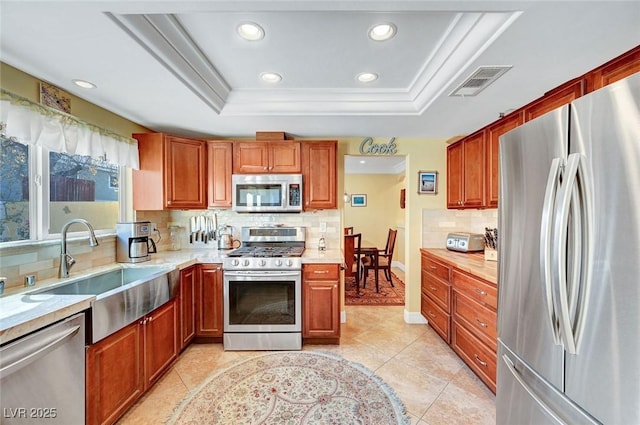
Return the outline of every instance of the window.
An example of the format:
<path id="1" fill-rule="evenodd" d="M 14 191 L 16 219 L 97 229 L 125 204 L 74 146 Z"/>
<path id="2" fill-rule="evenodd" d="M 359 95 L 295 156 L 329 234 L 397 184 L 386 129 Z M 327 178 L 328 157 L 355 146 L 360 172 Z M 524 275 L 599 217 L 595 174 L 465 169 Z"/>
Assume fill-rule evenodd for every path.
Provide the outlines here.
<path id="1" fill-rule="evenodd" d="M 120 189 L 121 167 L 91 157 L 52 152 L 42 147 L 28 146 L 2 136 L 2 152 L 0 158 L 0 242 L 47 239 L 50 235 L 58 235 L 65 223 L 74 218 L 83 218 L 89 221 L 97 231 L 115 229 L 120 213 Z"/>

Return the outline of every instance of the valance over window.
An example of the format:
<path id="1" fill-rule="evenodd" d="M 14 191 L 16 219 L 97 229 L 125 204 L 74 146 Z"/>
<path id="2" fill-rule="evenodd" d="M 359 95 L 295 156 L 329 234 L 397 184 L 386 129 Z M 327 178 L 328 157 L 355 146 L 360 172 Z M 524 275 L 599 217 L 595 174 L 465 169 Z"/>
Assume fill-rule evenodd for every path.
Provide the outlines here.
<path id="1" fill-rule="evenodd" d="M 135 139 L 124 137 L 110 131 L 80 120 L 70 115 L 39 104 L 0 88 L 0 123 L 5 126 L 4 133 L 22 143 L 35 145 L 44 147 L 53 151 L 77 155 L 89 156 L 122 166 L 139 169 L 138 145 Z"/>

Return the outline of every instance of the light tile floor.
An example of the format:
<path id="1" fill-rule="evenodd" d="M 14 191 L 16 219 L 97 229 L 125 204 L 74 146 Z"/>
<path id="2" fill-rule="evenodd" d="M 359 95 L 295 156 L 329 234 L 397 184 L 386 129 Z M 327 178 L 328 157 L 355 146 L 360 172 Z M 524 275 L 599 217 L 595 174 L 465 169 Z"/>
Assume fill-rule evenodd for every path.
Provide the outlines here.
<path id="1" fill-rule="evenodd" d="M 428 325 L 405 323 L 403 319 L 404 307 L 358 306 L 346 306 L 347 322 L 342 325 L 341 345 L 326 345 L 319 346 L 305 345 L 303 350 L 319 350 L 333 352 L 349 360 L 361 363 L 372 370 L 392 387 L 404 404 L 414 425 L 495 424 L 495 396 L 458 357 Z M 150 424 L 161 424 L 168 418 L 173 410 L 188 393 L 202 383 L 206 377 L 246 356 L 254 355 L 254 352 L 225 352 L 220 344 L 191 344 L 174 365 L 148 393 L 120 420 L 119 425 Z M 402 280 L 402 272 L 393 270 Z"/>

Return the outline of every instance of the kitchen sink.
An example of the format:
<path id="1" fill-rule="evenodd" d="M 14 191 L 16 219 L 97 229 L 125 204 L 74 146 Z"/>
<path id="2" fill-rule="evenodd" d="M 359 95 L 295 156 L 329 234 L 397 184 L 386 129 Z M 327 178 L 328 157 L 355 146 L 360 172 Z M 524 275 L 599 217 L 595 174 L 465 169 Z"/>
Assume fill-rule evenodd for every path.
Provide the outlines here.
<path id="1" fill-rule="evenodd" d="M 102 273 L 75 279 L 53 287 L 31 293 L 33 295 L 95 295 L 96 299 L 92 301 L 88 337 L 92 344 L 135 321 L 164 304 L 176 295 L 179 287 L 179 270 L 175 268 L 155 266 L 139 266 L 131 267 L 123 266 L 122 268 L 106 271 Z"/>

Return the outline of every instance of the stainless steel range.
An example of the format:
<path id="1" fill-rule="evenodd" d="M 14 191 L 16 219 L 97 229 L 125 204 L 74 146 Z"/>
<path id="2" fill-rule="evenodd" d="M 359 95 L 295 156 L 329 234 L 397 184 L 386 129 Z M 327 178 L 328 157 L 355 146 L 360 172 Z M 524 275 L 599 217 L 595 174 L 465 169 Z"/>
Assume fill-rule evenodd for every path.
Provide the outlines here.
<path id="1" fill-rule="evenodd" d="M 241 232 L 242 247 L 230 252 L 223 260 L 224 278 L 224 350 L 298 350 L 302 347 L 301 300 L 302 263 L 301 258 L 305 248 L 306 228 L 300 227 L 270 226 L 272 227 L 242 227 Z"/>

